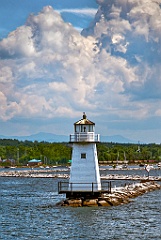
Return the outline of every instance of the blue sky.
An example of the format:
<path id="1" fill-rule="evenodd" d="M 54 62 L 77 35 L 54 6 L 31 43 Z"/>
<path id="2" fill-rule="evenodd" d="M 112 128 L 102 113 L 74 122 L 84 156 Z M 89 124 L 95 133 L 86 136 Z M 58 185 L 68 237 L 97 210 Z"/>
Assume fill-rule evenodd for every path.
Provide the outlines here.
<path id="1" fill-rule="evenodd" d="M 82 0 L 78 1 L 72 0 L 34 0 L 30 1 L 26 0 L 20 1 L 22 0 L 1 0 L 0 17 L 0 37 L 6 37 L 6 35 L 10 32 L 14 30 L 18 27 L 24 24 L 29 15 L 29 14 L 33 13 L 36 14 L 41 11 L 43 7 L 48 5 L 52 6 L 55 10 L 61 11 L 62 9 L 64 10 L 62 14 L 62 16 L 64 20 L 70 22 L 76 27 L 84 28 L 87 27 L 91 19 L 91 15 L 85 15 L 77 14 L 71 11 L 72 12 L 65 12 L 65 9 L 69 10 L 70 9 L 74 9 L 91 8 L 96 10 L 98 9 L 98 5 L 95 0 Z"/>
<path id="2" fill-rule="evenodd" d="M 69 0 L 22 0 L 1 0 L 0 17 L 0 122 L 0 135 L 28 135 L 40 132 L 48 132 L 59 134 L 68 135 L 73 132 L 73 123 L 82 117 L 82 112 L 86 112 L 88 118 L 96 123 L 96 131 L 102 135 L 121 135 L 135 141 L 161 143 L 161 136 L 160 132 L 161 126 L 161 72 L 160 68 L 161 60 L 161 11 L 160 7 L 161 1 L 155 2 L 151 0 L 142 0 L 134 2 L 133 0 L 96 0 Z"/>

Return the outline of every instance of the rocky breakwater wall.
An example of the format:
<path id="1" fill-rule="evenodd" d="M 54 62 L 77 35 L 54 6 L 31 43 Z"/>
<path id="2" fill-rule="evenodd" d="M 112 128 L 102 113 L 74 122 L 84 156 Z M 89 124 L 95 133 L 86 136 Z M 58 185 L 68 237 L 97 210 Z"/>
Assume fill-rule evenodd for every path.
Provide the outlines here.
<path id="1" fill-rule="evenodd" d="M 68 171 L 65 169 L 58 170 L 54 169 L 40 170 L 42 169 L 36 170 L 37 169 L 32 169 L 30 170 L 17 170 L 1 171 L 0 173 L 0 177 L 17 177 L 34 178 L 62 178 L 66 179 L 69 178 L 69 174 L 67 173 L 61 173 L 64 172 Z"/>
<path id="2" fill-rule="evenodd" d="M 129 203 L 131 200 L 131 199 L 152 191 L 161 189 L 161 185 L 160 184 L 153 181 L 145 181 L 147 182 L 142 182 L 130 185 L 128 185 L 123 188 L 124 187 L 116 188 L 112 189 L 111 193 L 101 194 L 101 196 L 95 199 L 91 198 L 86 199 L 84 198 L 72 199 L 74 198 L 66 199 L 64 200 L 58 203 L 57 202 L 57 206 L 74 207 L 82 207 L 89 206 L 87 207 L 94 206 L 100 206 L 107 207 L 116 206 Z"/>

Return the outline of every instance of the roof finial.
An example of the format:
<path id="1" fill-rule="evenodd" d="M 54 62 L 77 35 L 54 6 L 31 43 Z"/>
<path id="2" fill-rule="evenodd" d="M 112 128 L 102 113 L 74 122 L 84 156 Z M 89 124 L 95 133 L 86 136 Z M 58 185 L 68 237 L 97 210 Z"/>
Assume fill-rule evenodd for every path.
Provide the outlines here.
<path id="1" fill-rule="evenodd" d="M 86 119 L 87 117 L 84 111 L 83 113 L 83 119 Z"/>

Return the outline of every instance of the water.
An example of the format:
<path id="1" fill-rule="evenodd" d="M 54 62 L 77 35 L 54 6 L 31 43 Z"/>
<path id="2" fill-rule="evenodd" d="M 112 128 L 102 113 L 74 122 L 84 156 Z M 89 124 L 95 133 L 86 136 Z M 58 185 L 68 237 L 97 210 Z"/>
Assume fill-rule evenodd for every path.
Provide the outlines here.
<path id="1" fill-rule="evenodd" d="M 128 204 L 115 207 L 95 207 L 69 208 L 57 207 L 54 205 L 66 196 L 64 195 L 57 195 L 57 186 L 58 180 L 50 178 L 16 178 L 0 177 L 0 239 L 5 240 L 26 240 L 30 239 L 41 240 L 49 239 L 54 240 L 61 240 L 65 239 L 74 240 L 78 240 L 82 239 L 89 240 L 129 240 L 152 240 L 150 239 L 161 240 L 161 190 L 150 192 L 149 193 L 136 198 Z"/>
<path id="2" fill-rule="evenodd" d="M 101 167 L 100 169 L 103 176 L 104 175 L 109 174 L 130 175 L 147 176 L 148 174 L 144 167 L 140 168 L 135 166 L 130 166 L 126 169 L 112 169 L 112 167 L 109 168 L 105 166 L 106 167 L 102 166 Z M 161 169 L 157 167 L 155 167 L 151 169 L 149 173 L 151 177 L 152 176 L 160 176 L 161 174 Z"/>

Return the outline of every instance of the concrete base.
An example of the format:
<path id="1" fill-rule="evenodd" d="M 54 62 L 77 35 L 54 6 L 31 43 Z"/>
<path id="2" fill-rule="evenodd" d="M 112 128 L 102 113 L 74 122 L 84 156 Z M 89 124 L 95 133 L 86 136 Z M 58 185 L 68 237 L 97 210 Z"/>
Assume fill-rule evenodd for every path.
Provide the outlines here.
<path id="1" fill-rule="evenodd" d="M 77 198 L 86 199 L 94 199 L 98 198 L 103 194 L 100 192 L 93 192 L 89 191 L 91 192 L 70 192 L 66 193 L 66 198 L 71 199 L 79 199 Z M 108 193 L 107 191 L 106 193 Z"/>

